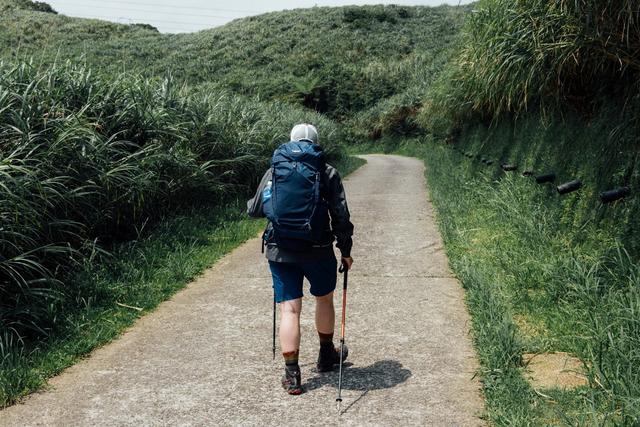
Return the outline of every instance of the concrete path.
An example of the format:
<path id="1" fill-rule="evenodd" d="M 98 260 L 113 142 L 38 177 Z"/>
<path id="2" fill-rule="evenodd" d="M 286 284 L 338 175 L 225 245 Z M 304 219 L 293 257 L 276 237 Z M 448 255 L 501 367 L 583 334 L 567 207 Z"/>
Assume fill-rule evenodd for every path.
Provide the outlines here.
<path id="1" fill-rule="evenodd" d="M 338 419 L 336 407 L 337 373 L 315 374 L 317 350 L 312 301 L 306 298 L 303 306 L 301 362 L 305 394 L 298 397 L 286 396 L 279 385 L 283 363 L 271 360 L 271 283 L 266 261 L 261 257 L 259 240 L 255 238 L 233 252 L 186 289 L 139 321 L 117 341 L 100 349 L 50 382 L 51 390 L 33 395 L 23 403 L 0 412 L 0 426 L 93 426 L 334 425 L 482 425 L 478 415 L 484 410 L 477 380 L 472 379 L 477 365 L 468 334 L 470 324 L 460 285 L 450 273 L 425 188 L 423 163 L 409 157 L 366 155 L 368 163 L 346 180 L 347 195 L 356 229 L 354 253 L 355 263 L 350 279 L 347 313 L 347 341 L 352 365 L 344 371 L 343 415 Z"/>

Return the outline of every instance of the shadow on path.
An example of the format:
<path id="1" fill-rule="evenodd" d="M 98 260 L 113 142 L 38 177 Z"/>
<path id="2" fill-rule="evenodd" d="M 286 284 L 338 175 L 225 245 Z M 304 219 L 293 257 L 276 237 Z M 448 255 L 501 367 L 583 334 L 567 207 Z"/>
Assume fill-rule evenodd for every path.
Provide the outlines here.
<path id="1" fill-rule="evenodd" d="M 359 367 L 353 368 L 351 364 L 345 363 L 343 371 L 343 379 L 342 388 L 345 390 L 355 390 L 366 391 L 392 388 L 406 381 L 412 374 L 410 370 L 403 367 L 400 362 L 393 360 L 381 360 L 367 367 Z M 327 373 L 317 374 L 316 376 L 309 379 L 304 386 L 307 391 L 311 391 L 327 385 L 338 388 L 338 370 Z"/>
<path id="2" fill-rule="evenodd" d="M 403 368 L 400 362 L 393 360 L 381 360 L 367 367 L 353 368 L 349 362 L 344 363 L 342 390 L 362 391 L 360 395 L 345 408 L 341 411 L 341 415 L 345 413 L 368 394 L 372 390 L 386 389 L 394 387 L 406 381 L 412 374 L 410 370 Z M 327 373 L 318 374 L 308 380 L 304 387 L 307 392 L 314 390 L 327 385 L 338 388 L 339 371 L 338 370 Z"/>

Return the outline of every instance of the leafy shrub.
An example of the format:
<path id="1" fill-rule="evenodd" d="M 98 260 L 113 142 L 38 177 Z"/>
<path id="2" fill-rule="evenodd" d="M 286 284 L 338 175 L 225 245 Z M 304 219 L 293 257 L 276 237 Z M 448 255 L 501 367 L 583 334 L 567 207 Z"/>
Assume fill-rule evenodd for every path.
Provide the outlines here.
<path id="1" fill-rule="evenodd" d="M 343 13 L 343 20 L 345 23 L 354 24 L 355 27 L 360 28 L 366 27 L 370 23 L 374 21 L 382 23 L 386 22 L 392 24 L 397 24 L 399 19 L 408 19 L 411 15 L 410 8 L 393 5 L 387 6 L 376 6 L 362 7 L 352 6 L 344 8 Z"/>
<path id="2" fill-rule="evenodd" d="M 132 26 L 147 30 L 153 31 L 159 33 L 159 30 L 155 27 L 149 24 L 143 23 L 134 23 L 136 24 L 131 24 Z"/>
<path id="3" fill-rule="evenodd" d="M 428 94 L 432 91 L 432 85 L 446 65 L 450 54 L 448 50 L 442 49 L 430 53 L 414 54 L 399 63 L 391 64 L 373 64 L 363 71 L 365 78 L 373 80 L 384 76 L 386 80 L 394 82 L 405 82 L 405 84 L 394 83 L 391 87 L 396 86 L 392 93 L 379 97 L 377 101 L 371 100 L 368 104 L 374 104 L 370 108 L 353 113 L 347 123 L 346 129 L 353 141 L 361 141 L 369 139 L 378 139 L 384 136 L 411 136 L 424 132 L 424 127 L 419 122 L 418 117 L 423 109 L 423 102 L 431 100 Z M 433 127 L 428 128 L 433 134 Z"/>

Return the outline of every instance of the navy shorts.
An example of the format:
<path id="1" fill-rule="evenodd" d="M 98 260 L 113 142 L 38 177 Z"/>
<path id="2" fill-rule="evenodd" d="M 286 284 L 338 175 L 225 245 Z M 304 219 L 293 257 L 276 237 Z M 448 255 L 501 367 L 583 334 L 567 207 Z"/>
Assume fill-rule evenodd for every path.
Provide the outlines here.
<path id="1" fill-rule="evenodd" d="M 310 284 L 310 290 L 311 294 L 318 297 L 326 295 L 334 291 L 336 287 L 337 273 L 337 260 L 334 258 L 296 263 L 280 263 L 269 261 L 270 268 L 272 275 L 276 301 L 278 303 L 303 297 L 303 280 L 306 277 Z"/>

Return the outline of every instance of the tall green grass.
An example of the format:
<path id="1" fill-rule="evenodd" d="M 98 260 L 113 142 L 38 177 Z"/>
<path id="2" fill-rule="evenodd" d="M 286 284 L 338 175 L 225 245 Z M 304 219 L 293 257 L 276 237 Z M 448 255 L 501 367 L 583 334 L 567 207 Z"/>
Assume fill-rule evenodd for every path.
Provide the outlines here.
<path id="1" fill-rule="evenodd" d="M 135 240 L 115 245 L 108 254 L 98 253 L 80 260 L 64 281 L 66 286 L 54 313 L 57 318 L 46 331 L 46 335 L 26 342 L 19 342 L 21 337 L 11 331 L 4 330 L 4 335 L 0 341 L 0 408 L 13 404 L 17 399 L 42 387 L 49 378 L 57 374 L 97 347 L 114 339 L 139 317 L 147 313 L 184 286 L 223 255 L 247 239 L 256 236 L 263 223 L 249 220 L 244 213 L 244 200 L 230 200 L 226 206 L 214 208 L 208 207 L 187 208 L 166 216 L 153 227 L 141 228 L 139 236 Z M 40 324 L 44 319 L 34 319 Z"/>
<path id="2" fill-rule="evenodd" d="M 640 207 L 637 198 L 602 206 L 597 195 L 602 191 L 625 185 L 636 191 L 640 186 L 637 140 L 640 128 L 638 120 L 639 5 L 629 1 L 563 2 L 481 0 L 467 21 L 457 56 L 428 91 L 415 123 L 466 152 L 495 160 L 491 168 L 439 145 L 417 150 L 428 165 L 429 180 L 454 270 L 464 283 L 473 316 L 476 344 L 483 365 L 484 385 L 490 418 L 498 425 L 636 425 L 640 420 L 640 359 L 638 258 L 640 251 L 637 219 Z M 499 358 L 524 352 L 567 351 L 583 359 L 590 386 L 573 391 L 532 389 L 522 378 L 518 358 Z M 559 182 L 580 178 L 586 186 L 577 193 L 560 198 L 552 186 L 540 187 L 514 173 L 506 174 L 497 167 L 502 161 L 536 173 L 556 172 Z"/>
<path id="3" fill-rule="evenodd" d="M 246 193 L 258 180 L 274 147 L 286 139 L 288 131 L 295 122 L 311 121 L 321 128 L 324 146 L 332 159 L 341 158 L 338 128 L 331 121 L 306 110 L 277 103 L 265 103 L 223 93 L 195 94 L 175 85 L 171 78 L 150 80 L 125 74 L 111 78 L 94 76 L 88 69 L 70 65 L 39 70 L 24 63 L 18 66 L 0 65 L 0 347 L 22 346 L 45 337 L 63 320 L 59 315 L 74 297 L 77 285 L 67 278 L 78 266 L 108 251 L 114 244 L 133 240 L 167 213 L 191 206 L 221 206 L 232 196 Z"/>
<path id="4" fill-rule="evenodd" d="M 502 172 L 496 165 L 503 163 L 517 164 L 520 172 L 530 170 L 537 174 L 553 172 L 558 176 L 555 185 L 579 178 L 585 186 L 577 193 L 563 197 L 566 202 L 562 216 L 557 220 L 568 229 L 579 229 L 586 225 L 596 224 L 612 238 L 620 240 L 634 257 L 640 255 L 640 225 L 637 220 L 640 210 L 640 203 L 635 194 L 640 186 L 640 160 L 637 149 L 637 130 L 633 122 L 634 113 L 625 113 L 617 106 L 609 105 L 588 121 L 576 113 L 565 113 L 564 117 L 547 117 L 533 113 L 515 120 L 505 120 L 486 126 L 473 121 L 467 124 L 456 139 L 455 145 L 464 151 L 495 160 L 494 167 L 490 168 L 495 178 L 501 178 Z M 601 192 L 623 186 L 629 186 L 635 193 L 624 201 L 604 206 L 598 197 Z M 555 193 L 554 185 L 549 185 L 549 192 Z"/>
<path id="5" fill-rule="evenodd" d="M 587 116 L 597 110 L 602 99 L 615 99 L 622 104 L 638 98 L 640 87 L 637 82 L 640 75 L 640 4 L 629 0 L 615 0 L 599 1 L 585 0 L 552 2 L 541 0 L 481 0 L 475 5 L 474 12 L 469 15 L 460 41 L 458 54 L 426 98 L 421 122 L 426 128 L 455 129 L 471 116 L 487 120 L 510 114 L 542 109 L 552 115 L 558 110 L 574 109 Z"/>

